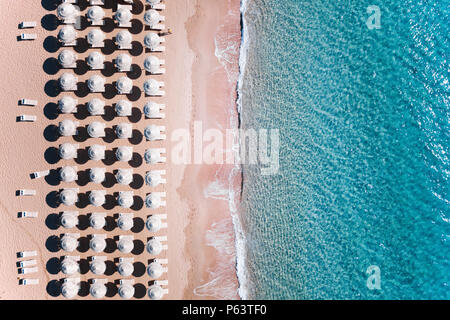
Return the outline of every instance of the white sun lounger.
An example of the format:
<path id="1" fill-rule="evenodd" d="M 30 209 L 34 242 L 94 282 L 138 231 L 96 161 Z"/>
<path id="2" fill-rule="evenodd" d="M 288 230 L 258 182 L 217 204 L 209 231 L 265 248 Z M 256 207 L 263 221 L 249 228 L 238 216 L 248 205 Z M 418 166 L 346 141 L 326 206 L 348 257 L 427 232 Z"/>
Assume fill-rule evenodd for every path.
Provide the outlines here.
<path id="1" fill-rule="evenodd" d="M 36 211 L 22 211 L 18 212 L 18 217 L 21 218 L 34 218 L 38 217 L 38 212 Z"/>
<path id="2" fill-rule="evenodd" d="M 26 268 L 19 268 L 19 270 L 18 270 L 20 274 L 27 274 L 34 273 L 38 272 L 38 267 L 28 267 Z"/>
<path id="3" fill-rule="evenodd" d="M 37 23 L 34 21 L 24 21 L 20 23 L 19 28 L 22 29 L 29 28 L 33 28 L 37 26 Z"/>
<path id="4" fill-rule="evenodd" d="M 17 257 L 20 258 L 30 257 L 37 256 L 37 251 L 21 251 L 17 253 Z"/>
<path id="5" fill-rule="evenodd" d="M 159 286 L 164 286 L 162 285 L 167 286 L 168 284 L 168 280 L 155 280 L 154 283 Z"/>
<path id="6" fill-rule="evenodd" d="M 167 236 L 156 236 L 152 238 L 156 239 L 161 242 L 166 241 L 167 241 Z"/>
<path id="7" fill-rule="evenodd" d="M 128 23 L 123 23 L 117 22 L 118 27 L 123 28 L 130 28 L 132 25 L 131 19 Z M 132 5 L 124 5 L 118 4 L 117 7 L 118 10 L 122 8 L 125 9 L 129 10 L 131 13 L 132 9 Z"/>
<path id="8" fill-rule="evenodd" d="M 18 192 L 18 196 L 32 196 L 36 195 L 36 190 L 30 189 L 20 189 Z"/>
<path id="9" fill-rule="evenodd" d="M 35 106 L 39 103 L 37 102 L 39 101 L 30 99 L 22 98 L 20 101 L 20 105 L 33 106 Z"/>
<path id="10" fill-rule="evenodd" d="M 40 178 L 46 176 L 50 174 L 50 170 L 46 170 L 42 171 L 34 172 L 31 174 L 33 178 L 34 179 Z"/>
<path id="11" fill-rule="evenodd" d="M 104 4 L 104 0 L 89 0 L 90 4 L 90 5 L 94 5 L 103 6 Z"/>
<path id="12" fill-rule="evenodd" d="M 33 266 L 37 264 L 37 260 L 33 259 L 31 260 L 26 260 L 17 262 L 17 267 L 21 267 L 21 268 L 25 267 L 29 267 Z"/>
<path id="13" fill-rule="evenodd" d="M 66 3 L 75 4 L 79 1 L 77 0 L 62 0 L 62 3 Z"/>
<path id="14" fill-rule="evenodd" d="M 35 278 L 31 279 L 20 279 L 19 281 L 19 285 L 38 285 L 39 283 L 39 279 L 34 279 Z"/>
<path id="15" fill-rule="evenodd" d="M 23 33 L 20 35 L 20 39 L 23 40 L 33 40 L 37 39 L 37 34 L 33 33 Z"/>
<path id="16" fill-rule="evenodd" d="M 37 117 L 33 115 L 28 115 L 24 114 L 19 116 L 19 122 L 35 122 L 37 119 Z"/>
<path id="17" fill-rule="evenodd" d="M 168 264 L 168 259 L 166 258 L 158 258 L 154 259 L 154 261 L 162 265 L 164 265 Z"/>
<path id="18" fill-rule="evenodd" d="M 120 279 L 119 281 L 120 285 L 127 284 L 134 285 L 135 281 L 134 279 Z"/>
<path id="19" fill-rule="evenodd" d="M 166 6 L 165 8 L 165 4 L 161 3 L 157 3 L 159 4 L 151 5 L 150 6 L 151 8 L 157 10 L 165 10 Z"/>
<path id="20" fill-rule="evenodd" d="M 165 25 L 160 23 L 159 23 L 155 25 L 150 27 L 150 30 L 156 30 L 161 31 L 165 29 Z M 162 19 L 161 21 L 163 21 Z"/>

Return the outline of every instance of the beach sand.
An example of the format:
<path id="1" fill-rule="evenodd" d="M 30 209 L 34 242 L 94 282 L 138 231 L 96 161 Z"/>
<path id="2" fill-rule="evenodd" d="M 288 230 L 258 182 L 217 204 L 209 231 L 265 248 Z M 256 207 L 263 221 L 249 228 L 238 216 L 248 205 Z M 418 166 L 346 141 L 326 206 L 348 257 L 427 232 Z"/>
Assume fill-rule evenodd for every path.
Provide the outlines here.
<path id="1" fill-rule="evenodd" d="M 143 200 L 149 191 L 166 191 L 167 206 L 156 210 L 147 209 L 141 204 L 133 210 L 126 210 L 116 206 L 109 210 L 89 206 L 77 208 L 81 216 L 93 212 L 107 212 L 108 217 L 123 212 L 132 212 L 139 220 L 141 228 L 148 214 L 167 213 L 169 228 L 159 231 L 157 235 L 167 235 L 169 249 L 157 257 L 169 258 L 169 272 L 161 279 L 169 279 L 169 294 L 163 299 L 237 298 L 237 282 L 235 271 L 233 230 L 227 195 L 212 198 L 204 190 L 215 184 L 228 188 L 228 176 L 233 166 L 211 165 L 175 165 L 170 162 L 171 150 L 170 132 L 179 128 L 188 128 L 192 131 L 193 120 L 202 120 L 204 127 L 227 128 L 235 124 L 229 120 L 236 117 L 234 107 L 239 39 L 239 0 L 166 2 L 166 26 L 172 28 L 173 34 L 166 37 L 166 52 L 154 54 L 166 60 L 166 75 L 153 77 L 165 83 L 166 97 L 150 99 L 144 96 L 142 85 L 146 78 L 143 63 L 146 53 L 137 47 L 132 51 L 133 63 L 141 67 L 142 74 L 134 73 L 129 74 L 138 90 L 130 97 L 136 110 L 131 118 L 79 117 L 80 126 L 84 127 L 94 120 L 105 122 L 108 129 L 123 121 L 133 123 L 133 129 L 142 132 L 146 125 L 153 123 L 166 126 L 168 137 L 166 141 L 149 143 L 137 136 L 131 141 L 117 139 L 106 142 L 101 139 L 82 139 L 78 142 L 81 149 L 96 143 L 107 145 L 107 151 L 121 145 L 133 145 L 135 154 L 142 156 L 147 147 L 166 147 L 168 163 L 155 165 L 151 169 L 166 169 L 167 184 L 152 188 L 135 183 L 134 188 L 115 184 L 106 188 L 108 196 L 120 191 L 131 190 Z M 3 179 L 0 191 L 0 205 L 3 222 L 0 226 L 2 245 L 0 256 L 0 299 L 64 299 L 58 292 L 56 282 L 65 276 L 57 270 L 56 260 L 68 253 L 55 248 L 55 237 L 66 232 L 77 232 L 86 242 L 86 236 L 94 233 L 107 234 L 108 239 L 123 234 L 132 234 L 138 242 L 136 254 L 123 255 L 118 250 L 105 254 L 111 260 L 120 256 L 134 257 L 137 267 L 135 298 L 148 299 L 145 290 L 151 281 L 144 269 L 150 257 L 142 247 L 151 234 L 145 228 L 140 232 L 125 232 L 117 228 L 112 230 L 74 229 L 67 230 L 54 224 L 58 212 L 75 208 L 53 205 L 54 193 L 64 187 L 78 187 L 81 193 L 105 188 L 91 183 L 60 183 L 50 178 L 30 179 L 30 173 L 48 169 L 56 169 L 64 165 L 77 165 L 79 172 L 94 166 L 106 167 L 108 172 L 130 165 L 117 162 L 107 165 L 90 161 L 77 163 L 54 159 L 54 148 L 63 142 L 74 142 L 72 137 L 60 137 L 56 140 L 47 135 L 49 129 L 63 119 L 75 116 L 53 113 L 54 105 L 62 95 L 53 90 L 54 81 L 65 71 L 55 68 L 54 60 L 61 49 L 55 50 L 54 43 L 59 28 L 52 27 L 56 7 L 51 1 L 33 2 L 18 0 L 13 3 L 1 2 L 0 9 L 2 15 L 0 39 L 3 43 L 0 62 L 3 105 L 3 119 L 0 140 L 1 148 L 0 169 Z M 22 250 L 38 250 L 38 273 L 29 275 L 29 278 L 39 278 L 41 284 L 33 286 L 19 286 L 15 253 Z M 146 120 L 141 112 L 144 103 L 150 100 L 166 104 L 166 119 Z M 21 31 L 16 26 L 23 20 L 38 21 L 38 27 L 24 32 L 37 33 L 38 39 L 34 41 L 16 41 Z M 234 42 L 227 63 L 217 59 L 215 41 L 219 37 Z M 145 9 L 138 0 L 133 13 L 138 22 L 133 26 L 133 40 L 142 43 L 145 33 L 139 31 Z M 85 282 L 94 278 L 106 278 L 111 283 L 121 278 L 117 272 L 100 277 L 88 272 L 80 275 L 84 288 L 77 298 L 90 299 Z M 105 99 L 107 107 L 123 97 L 112 94 L 111 84 L 124 74 L 114 73 L 105 76 L 111 99 Z M 139 156 L 133 164 L 135 173 L 143 177 L 150 168 Z M 39 218 L 17 219 L 17 212 L 22 210 L 39 211 Z M 23 188 L 38 190 L 35 197 L 15 197 L 15 191 Z M 37 115 L 35 123 L 18 123 L 15 118 L 21 114 Z M 23 97 L 40 101 L 37 107 L 18 106 L 18 100 Z M 79 94 L 78 103 L 83 104 L 95 97 L 103 98 L 101 94 Z M 99 72 L 80 70 L 78 82 L 85 82 L 88 77 Z M 110 61 L 122 51 L 108 50 L 111 46 L 107 42 L 106 61 Z M 214 235 L 226 240 L 226 247 L 214 247 Z M 120 299 L 111 284 L 108 294 L 110 299 Z M 94 253 L 89 251 L 71 253 L 85 259 Z M 84 59 L 92 49 L 77 52 L 79 61 Z M 89 31 L 89 27 L 78 31 L 78 38 L 84 37 Z M 106 39 L 111 39 L 119 30 L 106 31 Z M 112 9 L 106 9 L 106 17 L 112 17 Z M 237 178 L 233 186 L 241 185 Z"/>

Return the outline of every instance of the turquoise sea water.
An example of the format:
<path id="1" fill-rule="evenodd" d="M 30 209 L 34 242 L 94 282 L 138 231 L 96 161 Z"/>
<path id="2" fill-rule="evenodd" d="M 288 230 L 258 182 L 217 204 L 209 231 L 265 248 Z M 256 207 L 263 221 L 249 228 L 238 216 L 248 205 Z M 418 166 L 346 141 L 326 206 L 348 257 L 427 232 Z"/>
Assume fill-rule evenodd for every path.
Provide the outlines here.
<path id="1" fill-rule="evenodd" d="M 242 226 L 246 236 L 244 264 L 240 266 L 241 295 L 247 298 L 274 299 L 450 299 L 450 281 L 449 140 L 449 1 L 401 0 L 372 1 L 360 0 L 243 0 L 244 22 L 244 55 L 241 59 L 242 76 L 239 89 L 242 128 L 279 128 L 281 137 L 280 170 L 277 175 L 262 176 L 256 166 L 243 166 Z M 366 270 L 371 265 L 379 266 L 381 273 L 381 290 L 368 290 Z M 365 11 L 369 5 L 377 5 L 381 11 L 381 29 L 369 30 L 365 23 L 370 14 Z"/>

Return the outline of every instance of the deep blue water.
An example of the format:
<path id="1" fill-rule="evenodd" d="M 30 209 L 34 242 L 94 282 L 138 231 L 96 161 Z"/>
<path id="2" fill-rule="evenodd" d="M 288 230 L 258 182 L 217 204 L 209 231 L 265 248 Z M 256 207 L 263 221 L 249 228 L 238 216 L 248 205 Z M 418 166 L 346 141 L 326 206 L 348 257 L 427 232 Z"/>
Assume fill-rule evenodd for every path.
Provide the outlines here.
<path id="1" fill-rule="evenodd" d="M 241 90 L 241 123 L 243 128 L 276 128 L 280 130 L 281 140 L 279 174 L 262 177 L 258 166 L 243 166 L 244 181 L 242 209 L 242 223 L 246 236 L 246 279 L 241 277 L 242 293 L 245 297 L 263 299 L 450 299 L 450 291 L 449 130 L 449 1 L 401 0 L 374 1 L 358 0 L 246 0 L 245 16 L 248 48 Z M 381 28 L 370 30 L 366 25 L 368 5 L 377 5 L 381 11 Z M 366 270 L 371 264 L 380 268 L 381 290 L 368 290 Z"/>

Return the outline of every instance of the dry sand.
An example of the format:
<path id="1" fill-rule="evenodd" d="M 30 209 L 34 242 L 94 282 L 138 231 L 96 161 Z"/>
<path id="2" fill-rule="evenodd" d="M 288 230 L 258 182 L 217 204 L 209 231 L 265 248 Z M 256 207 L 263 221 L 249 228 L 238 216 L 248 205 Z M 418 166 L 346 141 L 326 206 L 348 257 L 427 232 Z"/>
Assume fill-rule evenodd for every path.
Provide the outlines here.
<path id="1" fill-rule="evenodd" d="M 52 179 L 30 179 L 30 172 L 59 168 L 63 165 L 75 165 L 74 161 L 54 160 L 53 149 L 63 142 L 74 142 L 72 137 L 60 137 L 56 140 L 43 134 L 63 119 L 75 116 L 52 113 L 54 105 L 63 94 L 54 92 L 52 85 L 63 71 L 54 67 L 54 60 L 61 49 L 53 50 L 54 40 L 60 27 L 52 28 L 56 7 L 49 1 L 18 1 L 0 3 L 1 23 L 1 75 L 3 114 L 1 137 L 0 172 L 3 179 L 0 191 L 0 206 L 3 220 L 0 226 L 2 246 L 0 256 L 0 299 L 61 299 L 54 282 L 65 277 L 61 272 L 54 272 L 56 259 L 66 254 L 63 250 L 53 251 L 54 237 L 66 232 L 78 232 L 83 239 L 94 233 L 104 233 L 111 239 L 121 234 L 132 234 L 140 245 L 136 253 L 140 252 L 150 234 L 142 225 L 148 214 L 167 213 L 169 228 L 157 233 L 168 236 L 169 250 L 159 255 L 169 259 L 169 273 L 162 277 L 169 279 L 169 295 L 164 299 L 237 298 L 237 281 L 234 268 L 234 239 L 227 199 L 206 198 L 204 190 L 214 182 L 222 183 L 226 181 L 231 167 L 215 165 L 174 165 L 170 163 L 170 132 L 178 128 L 192 128 L 193 120 L 202 120 L 205 127 L 229 128 L 230 118 L 237 117 L 233 110 L 239 39 L 239 0 L 166 1 L 166 26 L 172 28 L 173 34 L 166 37 L 166 52 L 156 54 L 166 61 L 166 74 L 154 78 L 165 82 L 166 97 L 150 99 L 144 96 L 142 85 L 146 78 L 142 63 L 147 54 L 136 46 L 132 52 L 133 62 L 141 68 L 142 73 L 129 73 L 139 93 L 129 97 L 136 111 L 131 118 L 78 116 L 81 128 L 95 120 L 105 122 L 108 129 L 123 121 L 133 123 L 133 129 L 142 132 L 146 125 L 153 123 L 167 126 L 168 140 L 161 142 L 147 142 L 138 138 L 131 141 L 92 139 L 79 139 L 80 149 L 96 143 L 107 145 L 107 151 L 121 145 L 133 145 L 135 154 L 142 156 L 147 147 L 166 147 L 168 163 L 150 166 L 139 160 L 133 162 L 134 173 L 143 176 L 149 169 L 166 169 L 167 184 L 153 188 L 136 184 L 134 188 L 115 184 L 106 188 L 108 196 L 123 190 L 131 190 L 143 200 L 149 191 L 166 191 L 167 207 L 154 210 L 137 207 L 133 210 L 124 210 L 116 206 L 109 210 L 83 205 L 76 209 L 83 216 L 94 211 L 104 211 L 110 216 L 122 212 L 132 212 L 141 222 L 141 232 L 124 232 L 119 229 L 95 231 L 91 228 L 68 230 L 54 226 L 53 219 L 59 212 L 75 208 L 51 205 L 54 192 L 64 187 L 79 187 L 81 193 L 105 188 L 91 183 L 57 183 Z M 41 280 L 37 286 L 19 286 L 15 253 L 22 250 L 38 250 L 38 273 L 29 276 Z M 122 256 L 134 257 L 140 268 L 136 277 L 136 298 L 147 299 L 145 290 L 151 280 L 143 270 L 150 257 L 147 253 L 125 255 L 116 250 L 107 254 L 109 260 Z M 166 118 L 161 120 L 147 120 L 142 113 L 143 104 L 150 100 L 166 104 Z M 229 55 L 229 62 L 222 64 L 215 55 L 215 40 L 224 37 L 235 44 Z M 37 21 L 39 26 L 29 31 L 38 34 L 36 41 L 16 41 L 21 31 L 16 26 L 23 20 Z M 144 8 L 141 1 L 135 1 L 133 39 L 141 44 L 146 32 L 140 32 Z M 124 97 L 113 94 L 114 90 L 108 89 L 108 100 L 100 94 L 85 94 L 80 89 L 78 101 L 81 105 L 95 97 L 103 98 L 108 106 Z M 77 161 L 78 171 L 84 171 L 93 166 L 106 167 L 108 172 L 130 165 L 117 162 L 107 165 L 90 161 Z M 220 224 L 218 236 L 226 235 L 227 248 L 225 254 L 211 245 L 211 239 Z M 88 272 L 81 275 L 82 282 L 95 278 L 105 278 L 112 283 L 121 277 L 117 272 L 100 277 Z M 37 189 L 37 195 L 33 197 L 15 197 L 15 191 L 22 188 Z M 39 211 L 39 218 L 17 219 L 17 212 L 22 210 Z M 18 106 L 18 100 L 22 97 L 39 100 L 37 108 Z M 21 114 L 37 115 L 36 123 L 18 123 L 15 118 Z M 86 71 L 79 68 L 78 82 L 82 82 L 99 71 Z M 122 51 L 111 50 L 108 42 L 104 54 L 109 62 Z M 122 74 L 105 72 L 108 88 Z M 93 255 L 92 250 L 72 253 L 84 259 Z M 78 59 L 83 60 L 93 49 L 78 51 Z M 112 299 L 120 299 L 112 284 L 108 293 Z M 111 39 L 119 30 L 106 29 L 106 39 Z M 84 37 L 91 27 L 78 31 L 78 38 Z M 80 298 L 90 299 L 84 284 Z M 105 9 L 107 18 L 112 16 L 112 9 Z"/>

